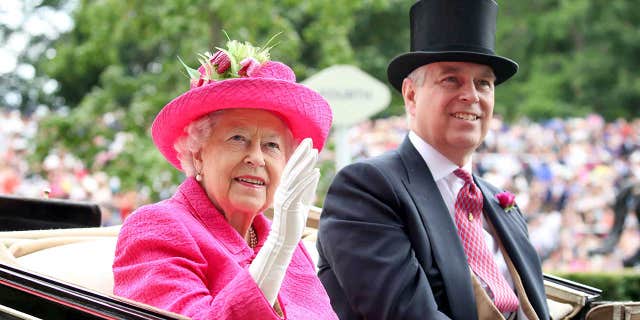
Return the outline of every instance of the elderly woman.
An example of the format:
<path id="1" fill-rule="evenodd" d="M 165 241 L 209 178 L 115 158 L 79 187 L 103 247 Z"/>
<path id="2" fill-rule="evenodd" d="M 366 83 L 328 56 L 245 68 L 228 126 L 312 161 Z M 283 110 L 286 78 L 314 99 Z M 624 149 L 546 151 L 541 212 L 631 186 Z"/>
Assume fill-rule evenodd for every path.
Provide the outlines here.
<path id="1" fill-rule="evenodd" d="M 187 68 L 191 81 L 191 89 L 164 106 L 153 122 L 152 134 L 155 145 L 172 165 L 188 176 L 170 199 L 139 208 L 125 220 L 119 236 L 114 264 L 114 294 L 198 319 L 336 319 L 327 295 L 316 275 L 312 260 L 300 242 L 309 207 L 319 179 L 319 170 L 314 168 L 318 152 L 324 145 L 331 123 L 331 111 L 326 101 L 315 92 L 295 82 L 294 72 L 282 63 L 269 60 L 268 50 L 231 40 L 226 50 L 221 49 L 214 55 L 201 55 L 201 67 L 197 70 Z M 262 214 L 272 203 L 274 208 L 273 224 Z"/>

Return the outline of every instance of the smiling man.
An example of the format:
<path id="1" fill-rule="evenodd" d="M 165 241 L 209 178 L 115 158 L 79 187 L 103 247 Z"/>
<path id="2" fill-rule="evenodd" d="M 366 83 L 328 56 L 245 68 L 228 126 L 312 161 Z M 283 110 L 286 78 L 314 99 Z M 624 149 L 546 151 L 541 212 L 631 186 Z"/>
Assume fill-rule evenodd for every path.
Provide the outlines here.
<path id="1" fill-rule="evenodd" d="M 519 209 L 511 203 L 501 204 L 496 197 L 501 191 L 472 173 L 472 155 L 485 138 L 493 115 L 495 86 L 514 75 L 518 67 L 515 61 L 494 54 L 495 26 L 498 6 L 493 0 L 422 0 L 411 7 L 411 51 L 393 59 L 388 68 L 389 82 L 402 93 L 408 118 L 410 132 L 401 146 L 388 154 L 348 166 L 339 172 L 328 191 L 320 221 L 318 240 L 320 278 L 330 296 L 333 308 L 341 319 L 549 319 L 539 258 L 528 240 L 526 223 Z"/>

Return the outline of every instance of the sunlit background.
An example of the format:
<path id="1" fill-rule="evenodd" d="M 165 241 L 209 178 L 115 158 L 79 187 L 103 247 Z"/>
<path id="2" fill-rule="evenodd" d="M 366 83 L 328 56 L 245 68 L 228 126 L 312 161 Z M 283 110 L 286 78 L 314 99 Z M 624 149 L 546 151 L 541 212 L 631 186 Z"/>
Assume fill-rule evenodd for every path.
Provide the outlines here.
<path id="1" fill-rule="evenodd" d="M 188 88 L 188 79 L 182 74 L 176 56 L 195 66 L 195 53 L 225 44 L 224 30 L 233 38 L 259 44 L 281 31 L 271 56 L 293 66 L 300 81 L 336 64 L 353 64 L 386 84 L 385 68 L 390 58 L 408 49 L 408 9 L 413 1 L 386 0 L 280 1 L 26 1 L 2 0 L 0 8 L 0 193 L 38 198 L 48 188 L 52 197 L 97 202 L 104 209 L 103 225 L 119 224 L 137 206 L 170 196 L 183 177 L 163 160 L 149 139 L 149 124 L 162 106 Z M 638 272 L 640 237 L 637 217 L 640 213 L 640 74 L 640 12 L 635 1 L 541 0 L 535 1 L 502 1 L 498 23 L 497 52 L 521 63 L 518 75 L 497 89 L 496 117 L 485 143 L 473 159 L 476 172 L 498 186 L 517 194 L 517 202 L 528 218 L 530 237 L 540 255 L 546 272 Z M 371 118 L 348 129 L 350 159 L 356 160 L 376 155 L 397 147 L 407 132 L 400 96 L 394 90 L 390 106 Z M 325 191 L 335 172 L 335 141 L 322 154 L 322 179 L 315 204 L 321 206 Z"/>

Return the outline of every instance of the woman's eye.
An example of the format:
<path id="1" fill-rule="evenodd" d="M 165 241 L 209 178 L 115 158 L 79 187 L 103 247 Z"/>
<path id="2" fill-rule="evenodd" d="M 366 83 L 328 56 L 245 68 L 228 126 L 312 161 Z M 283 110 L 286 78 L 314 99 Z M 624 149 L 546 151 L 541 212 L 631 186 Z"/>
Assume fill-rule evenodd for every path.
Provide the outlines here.
<path id="1" fill-rule="evenodd" d="M 239 135 L 235 135 L 233 136 L 228 140 L 237 141 L 245 141 L 245 138 L 243 136 Z"/>
<path id="2" fill-rule="evenodd" d="M 279 150 L 280 148 L 279 144 L 275 142 L 268 142 L 267 141 L 266 146 L 271 149 L 275 149 Z"/>

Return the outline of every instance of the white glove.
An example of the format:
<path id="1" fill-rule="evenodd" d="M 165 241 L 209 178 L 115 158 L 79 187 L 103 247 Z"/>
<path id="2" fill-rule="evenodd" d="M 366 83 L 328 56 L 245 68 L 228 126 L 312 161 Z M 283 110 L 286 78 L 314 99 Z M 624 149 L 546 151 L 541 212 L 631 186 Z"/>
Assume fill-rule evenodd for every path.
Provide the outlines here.
<path id="1" fill-rule="evenodd" d="M 274 214 L 272 226 L 266 241 L 249 268 L 249 272 L 272 306 L 275 302 L 284 276 L 293 254 L 301 238 L 306 222 L 310 204 L 313 199 L 320 176 L 320 172 L 315 166 L 318 154 L 317 150 L 312 148 L 312 142 L 311 138 L 305 138 L 300 144 L 287 163 L 282 174 L 280 184 L 277 189 L 274 198 Z"/>

